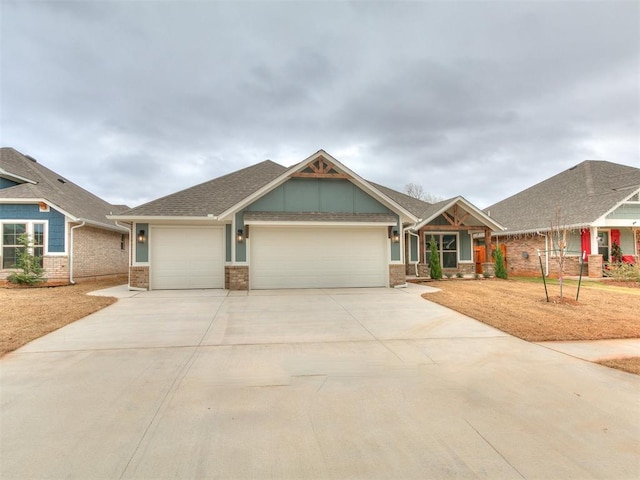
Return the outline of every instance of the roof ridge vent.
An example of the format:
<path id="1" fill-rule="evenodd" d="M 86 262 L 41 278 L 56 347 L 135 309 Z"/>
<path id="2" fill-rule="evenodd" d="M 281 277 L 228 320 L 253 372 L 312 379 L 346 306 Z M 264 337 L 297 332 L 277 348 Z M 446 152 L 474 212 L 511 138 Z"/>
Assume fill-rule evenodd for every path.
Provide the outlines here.
<path id="1" fill-rule="evenodd" d="M 587 194 L 590 195 L 594 195 L 595 191 L 594 190 L 592 173 L 591 168 L 591 164 L 587 162 L 585 165 L 586 184 Z"/>
<path id="2" fill-rule="evenodd" d="M 59 180 L 57 181 L 63 184 L 66 184 L 67 183 L 66 180 L 65 180 L 61 178 L 56 179 Z"/>
<path id="3" fill-rule="evenodd" d="M 37 160 L 33 157 L 29 155 L 24 155 L 25 157 L 35 163 L 37 163 Z"/>

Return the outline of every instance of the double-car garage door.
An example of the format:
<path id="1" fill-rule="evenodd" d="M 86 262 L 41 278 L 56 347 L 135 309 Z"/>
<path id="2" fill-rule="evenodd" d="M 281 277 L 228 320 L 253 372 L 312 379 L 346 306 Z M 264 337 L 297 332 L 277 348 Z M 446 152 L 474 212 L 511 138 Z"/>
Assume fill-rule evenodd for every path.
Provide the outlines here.
<path id="1" fill-rule="evenodd" d="M 312 288 L 359 287 L 376 287 L 388 285 L 388 239 L 386 227 L 321 227 L 317 226 L 291 227 L 252 226 L 248 245 L 250 253 L 250 289 Z M 184 227 L 152 226 L 150 234 L 151 251 L 150 283 L 152 289 L 179 289 L 224 288 L 224 266 L 225 262 L 224 231 L 223 227 Z"/>
<path id="2" fill-rule="evenodd" d="M 309 288 L 354 287 L 375 287 L 388 285 L 388 261 L 387 257 L 388 237 L 386 227 L 324 227 L 316 226 L 294 227 L 278 227 L 252 226 L 250 244 L 250 285 L 252 289 Z"/>

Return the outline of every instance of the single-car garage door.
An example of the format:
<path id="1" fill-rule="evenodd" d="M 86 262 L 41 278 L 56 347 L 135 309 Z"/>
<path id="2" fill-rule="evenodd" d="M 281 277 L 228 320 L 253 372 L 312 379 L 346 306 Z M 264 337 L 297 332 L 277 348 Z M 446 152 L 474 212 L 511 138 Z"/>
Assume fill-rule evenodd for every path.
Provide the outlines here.
<path id="1" fill-rule="evenodd" d="M 151 284 L 151 289 L 171 289 L 224 288 L 224 254 L 223 231 L 222 227 L 183 227 L 151 226 L 150 243 L 151 262 L 150 266 Z"/>
<path id="2" fill-rule="evenodd" d="M 251 250 L 250 281 L 252 289 L 304 288 L 363 287 L 388 286 L 388 240 L 387 227 L 272 227 L 252 226 L 251 230 L 250 245 Z"/>

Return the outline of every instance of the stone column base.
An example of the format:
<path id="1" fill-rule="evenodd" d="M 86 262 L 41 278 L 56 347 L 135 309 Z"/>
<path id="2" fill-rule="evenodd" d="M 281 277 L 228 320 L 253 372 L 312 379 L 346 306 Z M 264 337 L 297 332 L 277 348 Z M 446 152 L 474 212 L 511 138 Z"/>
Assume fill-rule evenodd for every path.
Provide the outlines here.
<path id="1" fill-rule="evenodd" d="M 404 285 L 406 282 L 406 272 L 404 264 L 389 264 L 389 286 L 394 287 L 398 285 Z"/>
<path id="2" fill-rule="evenodd" d="M 588 276 L 591 278 L 601 278 L 603 275 L 603 256 L 599 254 L 592 254 L 588 256 Z"/>
<path id="3" fill-rule="evenodd" d="M 249 289 L 249 266 L 225 266 L 225 289 L 232 290 L 241 290 L 245 291 Z"/>
<path id="4" fill-rule="evenodd" d="M 486 263 L 482 263 L 482 268 L 483 276 L 494 277 L 495 275 L 495 266 L 493 263 L 489 262 L 484 262 Z"/>
<path id="5" fill-rule="evenodd" d="M 136 288 L 149 289 L 149 266 L 131 266 L 129 272 L 129 286 Z"/>

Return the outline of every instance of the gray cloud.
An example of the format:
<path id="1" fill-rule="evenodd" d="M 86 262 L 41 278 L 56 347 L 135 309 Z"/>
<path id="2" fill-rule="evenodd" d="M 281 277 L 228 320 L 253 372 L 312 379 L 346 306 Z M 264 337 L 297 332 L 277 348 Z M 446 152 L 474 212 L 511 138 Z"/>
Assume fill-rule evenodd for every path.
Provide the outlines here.
<path id="1" fill-rule="evenodd" d="M 640 5 L 634 2 L 351 2 L 99 2 L 4 0 L 2 20 L 1 142 L 39 158 L 44 164 L 111 201 L 134 205 L 268 158 L 289 166 L 323 147 L 364 177 L 401 190 L 407 182 L 421 183 L 428 192 L 447 197 L 461 194 L 483 207 L 590 157 L 636 165 L 640 164 Z"/>

